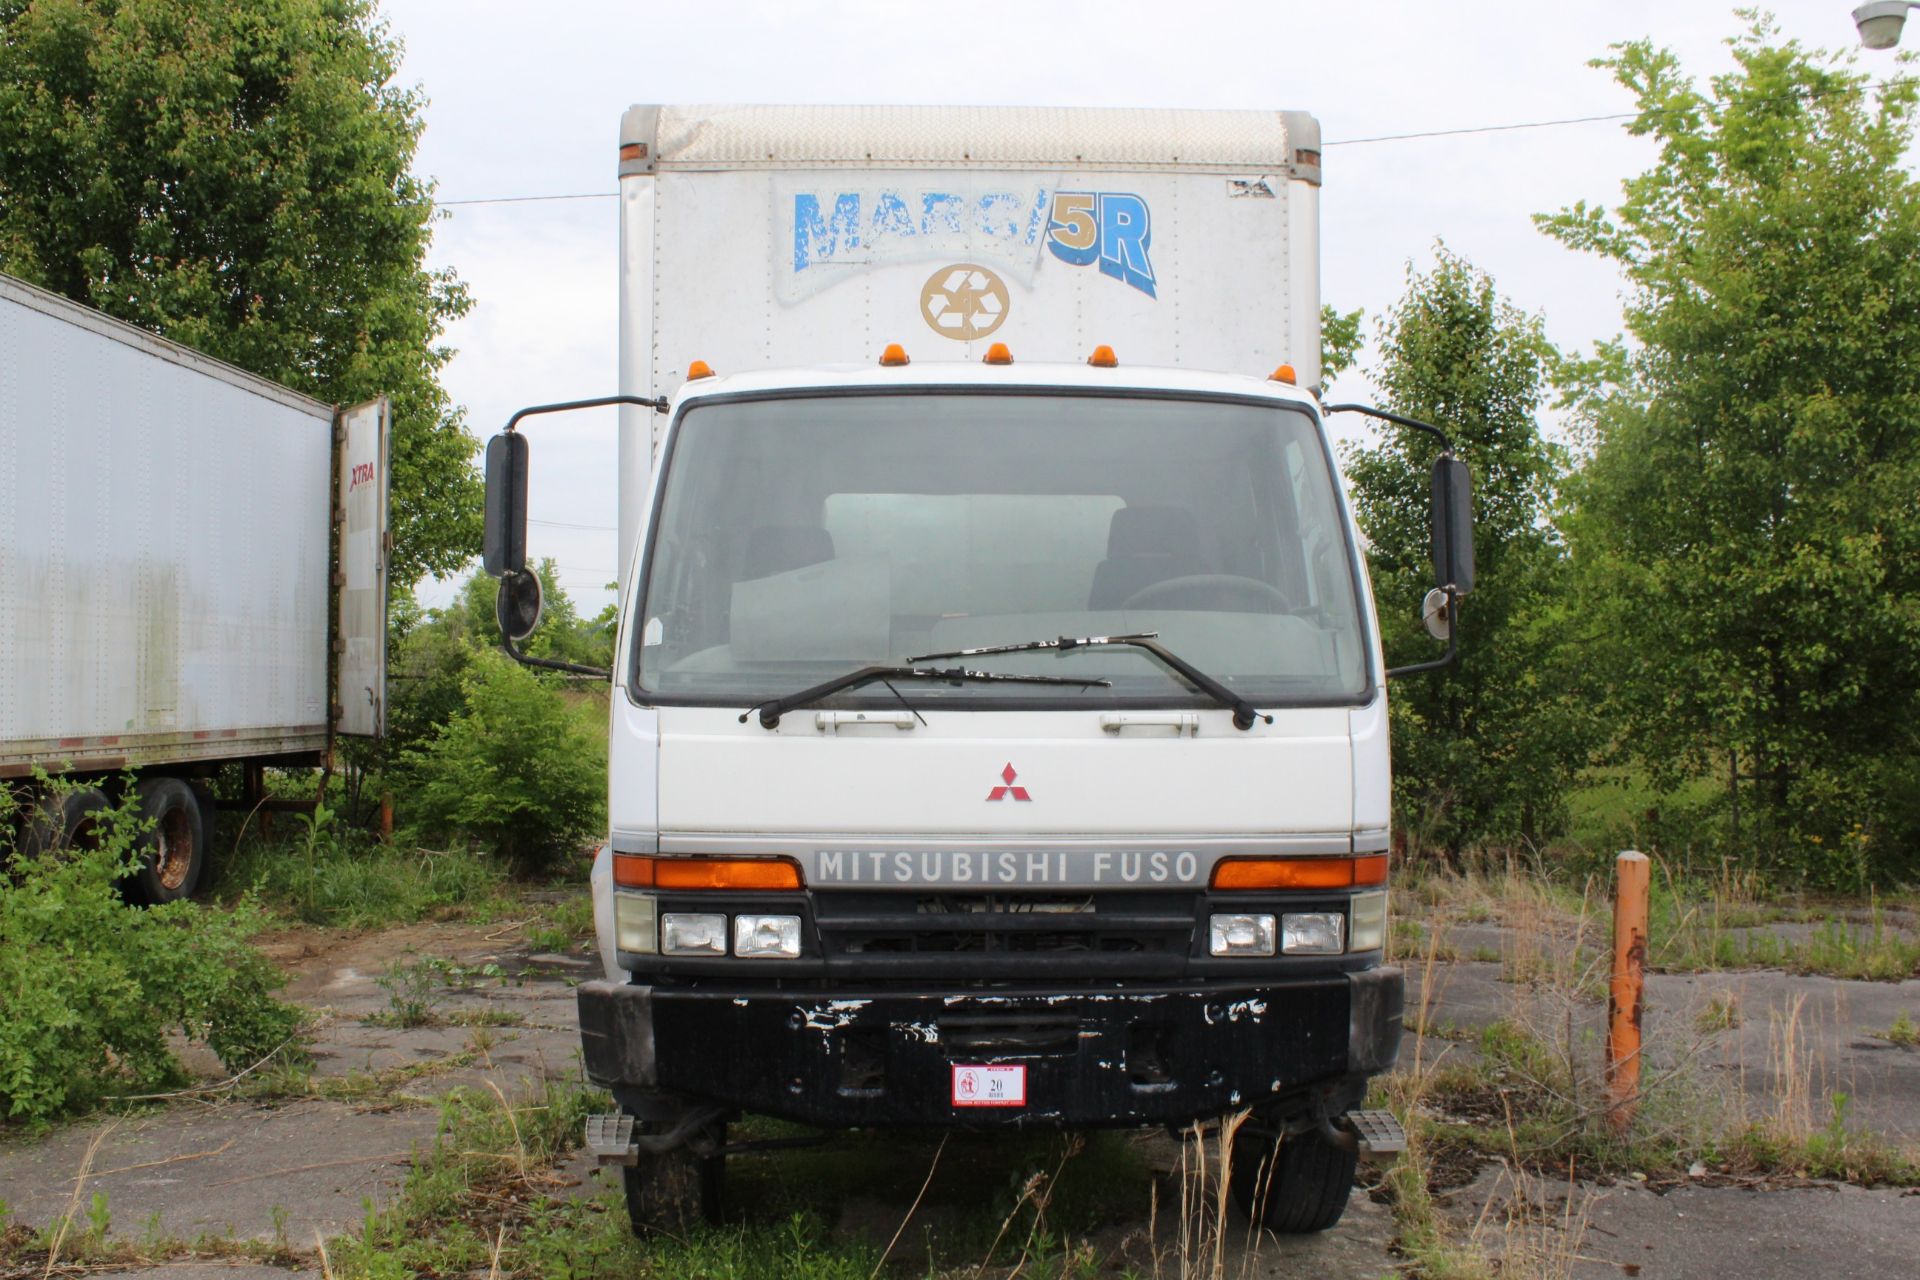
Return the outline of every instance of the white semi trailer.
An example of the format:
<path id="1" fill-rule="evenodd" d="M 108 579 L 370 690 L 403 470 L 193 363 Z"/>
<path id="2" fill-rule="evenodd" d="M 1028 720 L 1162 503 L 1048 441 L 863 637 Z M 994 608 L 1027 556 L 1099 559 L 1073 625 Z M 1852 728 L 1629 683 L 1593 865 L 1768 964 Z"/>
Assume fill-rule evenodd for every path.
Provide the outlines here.
<path id="1" fill-rule="evenodd" d="M 154 831 L 129 896 L 156 903 L 190 895 L 206 867 L 211 801 L 203 779 L 220 764 L 320 764 L 338 735 L 377 736 L 384 729 L 388 422 L 384 399 L 341 411 L 7 276 L 0 276 L 0 781 L 20 797 L 13 840 L 34 848 L 85 838 L 89 819 L 130 776 Z M 78 786 L 36 791 L 39 775 L 63 775 Z"/>
<path id="2" fill-rule="evenodd" d="M 1318 1230 L 1341 1216 L 1358 1154 L 1396 1147 L 1392 1117 L 1360 1111 L 1368 1078 L 1392 1066 L 1401 1034 L 1402 974 L 1384 963 L 1389 812 L 1386 676 L 1363 557 L 1319 403 L 1318 125 L 1304 113 L 1048 109 L 636 106 L 620 130 L 620 634 L 612 681 L 609 832 L 593 881 L 605 976 L 579 990 L 585 1066 L 620 1105 L 588 1126 L 602 1160 L 623 1166 L 635 1229 L 654 1230 L 716 1205 L 732 1116 L 765 1112 L 824 1127 L 1177 1126 L 1247 1108 L 1234 1190 L 1273 1229 Z M 537 620 L 537 582 L 526 569 L 524 412 L 489 447 L 488 569 L 500 575 L 508 648 Z M 1472 581 L 1466 476 L 1436 429 L 1435 434 L 1435 633 Z"/>

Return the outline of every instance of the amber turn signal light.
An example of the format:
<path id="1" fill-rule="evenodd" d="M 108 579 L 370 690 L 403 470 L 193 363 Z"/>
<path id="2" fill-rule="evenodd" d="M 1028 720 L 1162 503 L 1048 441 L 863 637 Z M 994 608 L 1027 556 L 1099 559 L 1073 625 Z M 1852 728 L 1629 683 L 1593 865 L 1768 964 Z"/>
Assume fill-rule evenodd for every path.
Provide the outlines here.
<path id="1" fill-rule="evenodd" d="M 798 864 L 787 858 L 656 857 L 643 855 L 614 854 L 614 881 L 619 887 L 679 891 L 732 890 L 786 891 L 802 889 L 803 883 Z"/>
<path id="2" fill-rule="evenodd" d="M 1210 886 L 1216 890 L 1262 890 L 1341 889 L 1382 884 L 1387 880 L 1388 856 L 1383 854 L 1357 857 L 1227 858 L 1215 865 Z"/>

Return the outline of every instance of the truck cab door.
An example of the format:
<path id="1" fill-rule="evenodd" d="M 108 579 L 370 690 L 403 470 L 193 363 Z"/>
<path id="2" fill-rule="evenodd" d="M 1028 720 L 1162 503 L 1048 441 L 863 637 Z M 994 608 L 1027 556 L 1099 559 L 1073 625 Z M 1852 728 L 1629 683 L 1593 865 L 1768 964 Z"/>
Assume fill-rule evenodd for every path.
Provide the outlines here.
<path id="1" fill-rule="evenodd" d="M 390 415 L 385 397 L 338 411 L 336 418 L 334 633 L 332 644 L 335 677 L 333 703 L 334 731 L 340 735 L 377 738 L 385 734 L 388 567 L 391 549 L 388 519 Z"/>

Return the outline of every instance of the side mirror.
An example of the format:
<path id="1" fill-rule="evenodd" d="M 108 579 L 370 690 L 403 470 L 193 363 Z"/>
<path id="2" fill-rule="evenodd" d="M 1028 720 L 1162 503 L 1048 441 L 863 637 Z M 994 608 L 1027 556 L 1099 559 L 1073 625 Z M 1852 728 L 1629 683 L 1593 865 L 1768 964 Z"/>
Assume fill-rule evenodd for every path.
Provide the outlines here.
<path id="1" fill-rule="evenodd" d="M 504 599 L 507 578 L 513 574 L 533 578 L 526 571 L 526 544 L 529 450 L 526 438 L 517 432 L 503 432 L 489 439 L 486 451 L 486 481 L 484 519 L 483 566 L 488 575 L 503 578 L 502 595 Z M 535 620 L 538 614 L 538 584 L 535 578 Z"/>
<path id="2" fill-rule="evenodd" d="M 1475 577 L 1472 526 L 1471 480 L 1467 466 L 1450 454 L 1443 454 L 1435 460 L 1432 491 L 1432 556 L 1436 585 L 1442 587 L 1452 585 L 1456 594 L 1464 596 L 1473 590 Z"/>
<path id="3" fill-rule="evenodd" d="M 496 597 L 496 619 L 503 634 L 515 643 L 525 640 L 538 626 L 543 612 L 543 592 L 538 574 L 523 569 L 506 573 L 500 581 Z"/>

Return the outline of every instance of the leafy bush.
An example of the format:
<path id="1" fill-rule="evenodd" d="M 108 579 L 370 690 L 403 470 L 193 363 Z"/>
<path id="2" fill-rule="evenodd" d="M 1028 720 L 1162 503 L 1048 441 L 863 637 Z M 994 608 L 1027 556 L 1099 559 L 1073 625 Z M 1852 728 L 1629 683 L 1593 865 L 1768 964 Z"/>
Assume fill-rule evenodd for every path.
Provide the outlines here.
<path id="1" fill-rule="evenodd" d="M 521 869 L 538 869 L 554 863 L 603 826 L 606 777 L 605 735 L 592 703 L 578 705 L 499 653 L 476 653 L 463 682 L 463 706 L 421 747 L 402 757 L 411 782 L 412 821 L 424 834 L 476 844 L 492 849 Z"/>
<path id="2" fill-rule="evenodd" d="M 0 1105 L 0 1118 L 38 1122 L 85 1106 L 110 1093 L 147 1091 L 178 1080 L 181 1068 L 167 1045 L 168 1032 L 177 1030 L 212 1049 L 230 1070 L 241 1070 L 286 1044 L 298 1031 L 299 1013 L 272 996 L 285 980 L 248 942 L 259 917 L 249 903 L 231 911 L 208 910 L 186 901 L 140 911 L 124 904 L 117 886 L 132 865 L 140 825 L 131 787 L 126 801 L 102 816 L 98 848 L 16 857 L 5 812 L 0 814 L 0 863 L 9 869 L 0 886 Z"/>

